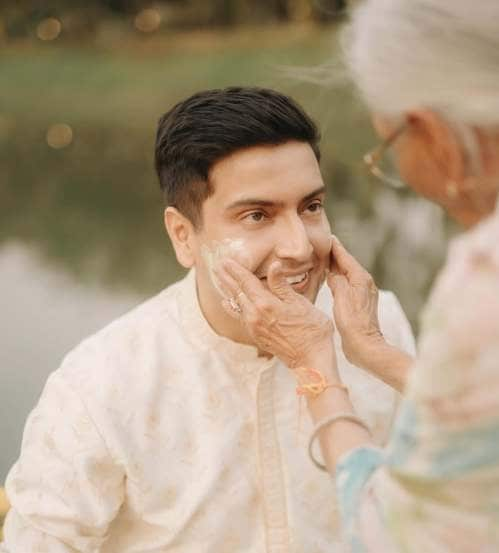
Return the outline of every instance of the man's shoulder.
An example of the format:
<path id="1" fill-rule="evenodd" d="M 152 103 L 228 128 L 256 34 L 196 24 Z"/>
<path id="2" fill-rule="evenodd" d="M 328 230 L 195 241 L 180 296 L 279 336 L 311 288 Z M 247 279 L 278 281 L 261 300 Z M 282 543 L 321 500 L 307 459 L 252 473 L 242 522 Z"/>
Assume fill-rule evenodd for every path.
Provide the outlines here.
<path id="1" fill-rule="evenodd" d="M 101 347 L 103 343 L 111 345 L 117 340 L 129 339 L 130 333 L 146 336 L 155 331 L 161 331 L 164 320 L 175 321 L 178 317 L 177 301 L 178 293 L 184 281 L 178 281 L 167 287 L 153 296 L 145 300 L 128 311 L 110 322 L 105 326 L 93 334 L 84 339 L 73 351 L 74 353 L 84 346 L 88 346 L 98 343 Z"/>
<path id="2" fill-rule="evenodd" d="M 103 380 L 107 374 L 111 375 L 114 369 L 120 371 L 126 371 L 127 367 L 141 365 L 149 363 L 158 355 L 158 349 L 166 348 L 168 343 L 174 343 L 182 331 L 179 318 L 178 303 L 177 299 L 181 289 L 185 285 L 184 280 L 180 280 L 133 308 L 104 327 L 86 338 L 67 354 L 60 368 L 67 376 L 76 375 L 83 371 L 87 374 L 92 371 L 99 372 Z"/>

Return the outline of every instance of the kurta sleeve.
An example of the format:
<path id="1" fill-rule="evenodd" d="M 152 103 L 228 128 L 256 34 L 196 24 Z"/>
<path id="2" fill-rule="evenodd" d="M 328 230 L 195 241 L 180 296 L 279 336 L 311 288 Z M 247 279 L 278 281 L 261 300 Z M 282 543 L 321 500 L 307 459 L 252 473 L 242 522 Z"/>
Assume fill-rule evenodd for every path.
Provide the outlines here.
<path id="1" fill-rule="evenodd" d="M 378 314 L 381 329 L 387 341 L 392 345 L 397 347 L 410 355 L 414 355 L 416 350 L 414 334 L 408 319 L 396 295 L 390 291 L 381 291 Z"/>
<path id="2" fill-rule="evenodd" d="M 479 247 L 461 247 L 453 248 L 446 267 L 438 282 L 424 315 L 418 355 L 389 445 L 384 452 L 362 447 L 342 457 L 338 466 L 336 481 L 346 535 L 353 551 L 374 552 L 462 553 L 476 551 L 499 551 L 499 256 Z"/>
<path id="3" fill-rule="evenodd" d="M 11 507 L 5 521 L 3 550 L 7 553 L 96 553 L 106 538 L 107 529 L 119 510 L 124 498 L 124 476 L 122 470 L 112 457 L 77 392 L 58 370 L 48 380 L 38 404 L 29 417 L 25 429 L 20 457 L 8 475 L 6 489 Z"/>

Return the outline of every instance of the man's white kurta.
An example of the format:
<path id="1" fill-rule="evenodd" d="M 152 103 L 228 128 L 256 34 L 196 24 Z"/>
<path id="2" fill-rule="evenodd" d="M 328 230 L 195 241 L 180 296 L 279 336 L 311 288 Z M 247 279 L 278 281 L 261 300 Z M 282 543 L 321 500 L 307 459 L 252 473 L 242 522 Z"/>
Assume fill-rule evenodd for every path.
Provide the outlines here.
<path id="1" fill-rule="evenodd" d="M 329 475 L 318 471 L 308 459 L 306 446 L 312 423 L 295 395 L 293 374 L 278 360 L 258 357 L 255 347 L 238 344 L 215 334 L 203 316 L 197 300 L 194 272 L 82 343 L 66 357 L 61 367 L 49 378 L 38 404 L 27 421 L 20 458 L 9 474 L 6 487 L 12 508 L 6 519 L 3 548 L 9 553 L 326 553 L 342 551 L 337 523 L 337 510 Z M 372 426 L 378 444 L 386 439 L 396 404 L 396 395 L 390 388 L 347 362 L 339 351 L 340 372 L 358 412 Z M 381 293 L 380 322 L 389 341 L 412 353 L 414 345 L 409 325 L 393 294 Z M 322 288 L 317 304 L 331 314 L 331 299 L 327 288 Z"/>

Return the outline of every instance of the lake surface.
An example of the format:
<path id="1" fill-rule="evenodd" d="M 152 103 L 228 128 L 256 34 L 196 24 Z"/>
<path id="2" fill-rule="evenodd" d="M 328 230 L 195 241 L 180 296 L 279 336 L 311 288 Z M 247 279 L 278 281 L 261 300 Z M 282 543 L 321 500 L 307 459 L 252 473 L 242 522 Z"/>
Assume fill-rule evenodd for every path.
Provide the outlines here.
<path id="1" fill-rule="evenodd" d="M 142 297 L 138 294 L 105 290 L 95 286 L 83 286 L 74 278 L 48 265 L 30 248 L 16 241 L 4 245 L 0 250 L 0 287 L 2 291 L 2 307 L 0 321 L 0 431 L 2 446 L 0 452 L 0 482 L 4 481 L 7 471 L 18 455 L 22 432 L 26 417 L 37 401 L 48 375 L 57 368 L 65 354 L 84 337 L 94 332 L 105 324 L 141 301 Z"/>

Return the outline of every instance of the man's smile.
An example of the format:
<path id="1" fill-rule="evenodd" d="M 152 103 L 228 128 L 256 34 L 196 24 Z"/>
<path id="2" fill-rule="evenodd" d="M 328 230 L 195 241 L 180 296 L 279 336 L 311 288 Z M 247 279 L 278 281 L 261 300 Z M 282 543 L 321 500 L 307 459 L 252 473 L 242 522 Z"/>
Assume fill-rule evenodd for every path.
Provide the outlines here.
<path id="1" fill-rule="evenodd" d="M 291 272 L 284 271 L 284 275 L 286 280 L 297 293 L 303 294 L 306 290 L 310 282 L 311 274 L 315 267 L 310 267 L 308 268 L 304 268 L 299 271 L 295 271 Z M 267 276 L 260 276 L 259 278 L 264 284 L 267 289 L 268 287 L 267 280 Z"/>

